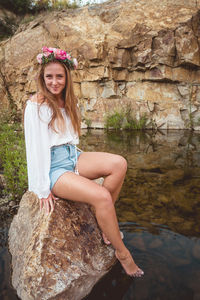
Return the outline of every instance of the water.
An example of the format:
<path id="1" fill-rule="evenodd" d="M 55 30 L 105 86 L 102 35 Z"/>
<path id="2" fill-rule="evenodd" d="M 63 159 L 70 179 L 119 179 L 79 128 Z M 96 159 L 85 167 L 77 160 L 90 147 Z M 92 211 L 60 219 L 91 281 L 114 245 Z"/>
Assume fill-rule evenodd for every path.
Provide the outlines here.
<path id="1" fill-rule="evenodd" d="M 139 300 L 143 299 L 147 300 L 160 299 L 164 300 L 195 299 L 200 299 L 200 290 L 199 286 L 200 270 L 200 261 L 193 256 L 194 246 L 200 247 L 200 243 L 195 239 L 190 239 L 184 236 L 172 232 L 166 229 L 157 228 L 157 234 L 153 234 L 140 227 L 141 232 L 135 232 L 136 225 L 134 223 L 124 227 L 126 234 L 125 240 L 128 247 L 132 252 L 138 264 L 142 267 L 145 272 L 145 276 L 140 279 L 130 279 L 124 274 L 119 264 L 115 266 L 111 272 L 96 286 L 86 300 L 107 299 Z"/>
<path id="2" fill-rule="evenodd" d="M 125 236 L 124 241 L 132 253 L 136 262 L 145 271 L 145 277 L 138 279 L 132 279 L 126 276 L 118 262 L 112 269 L 93 289 L 89 296 L 84 300 L 116 299 L 133 300 L 200 300 L 200 287 L 199 283 L 200 277 L 200 134 L 188 131 L 130 132 L 113 132 L 105 133 L 101 130 L 92 131 L 84 133 L 81 139 L 80 148 L 89 151 L 106 151 L 123 155 L 127 159 L 128 165 L 127 175 L 116 208 L 121 230 L 123 231 Z M 3 220 L 0 226 L 0 298 L 12 300 L 18 299 L 9 282 L 10 274 L 9 263 L 10 259 L 6 244 L 7 231 L 9 220 Z"/>

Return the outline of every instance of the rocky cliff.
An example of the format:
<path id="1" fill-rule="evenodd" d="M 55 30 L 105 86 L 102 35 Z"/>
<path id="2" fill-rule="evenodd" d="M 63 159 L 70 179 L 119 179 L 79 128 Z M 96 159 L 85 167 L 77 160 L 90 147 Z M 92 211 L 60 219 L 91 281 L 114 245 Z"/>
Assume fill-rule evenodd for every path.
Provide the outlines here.
<path id="1" fill-rule="evenodd" d="M 21 25 L 14 36 L 0 44 L 0 63 L 1 67 L 0 94 L 1 103 L 6 106 L 9 102 L 14 102 L 20 110 L 22 105 L 29 96 L 36 91 L 36 85 L 34 80 L 37 70 L 36 56 L 44 45 L 66 49 L 74 55 L 79 60 L 79 68 L 73 74 L 76 93 L 79 99 L 83 121 L 92 120 L 92 127 L 103 127 L 104 119 L 106 113 L 130 104 L 137 120 L 146 113 L 148 117 L 148 126 L 166 129 L 174 128 L 178 129 L 189 128 L 200 129 L 200 47 L 200 1 L 177 0 L 174 4 L 173 0 L 151 0 L 147 1 L 127 0 L 119 0 L 104 3 L 100 5 L 88 6 L 78 9 L 47 13 L 38 16 L 28 24 Z"/>

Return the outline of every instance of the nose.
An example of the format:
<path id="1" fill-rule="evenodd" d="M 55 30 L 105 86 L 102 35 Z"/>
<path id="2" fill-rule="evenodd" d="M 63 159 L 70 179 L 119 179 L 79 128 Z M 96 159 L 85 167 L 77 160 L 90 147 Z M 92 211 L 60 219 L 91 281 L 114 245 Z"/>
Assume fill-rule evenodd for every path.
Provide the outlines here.
<path id="1" fill-rule="evenodd" d="M 53 85 L 56 85 L 57 84 L 57 80 L 56 77 L 53 77 L 52 81 Z"/>

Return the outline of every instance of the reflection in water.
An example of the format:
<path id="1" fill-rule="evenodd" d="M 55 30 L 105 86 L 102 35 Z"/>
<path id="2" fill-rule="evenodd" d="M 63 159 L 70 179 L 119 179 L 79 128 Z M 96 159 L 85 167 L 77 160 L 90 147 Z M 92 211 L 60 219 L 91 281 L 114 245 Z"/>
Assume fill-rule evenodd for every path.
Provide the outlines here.
<path id="1" fill-rule="evenodd" d="M 192 299 L 200 299 L 200 288 L 199 284 L 200 272 L 200 252 L 197 254 L 194 249 L 200 250 L 200 241 L 188 238 L 165 229 L 161 229 L 157 228 L 157 234 L 151 234 L 143 228 L 139 228 L 134 224 L 121 224 L 121 228 L 125 234 L 125 243 L 133 254 L 136 261 L 145 271 L 145 276 L 138 279 L 131 279 L 126 276 L 118 263 L 93 289 L 89 296 L 85 299 L 90 300 L 111 299 L 136 300 L 159 299 L 174 300 L 183 299 L 187 300 Z"/>
<path id="2" fill-rule="evenodd" d="M 89 132 L 85 131 L 81 137 L 80 148 L 86 151 L 105 151 L 123 155 L 127 159 L 128 165 L 127 175 L 116 207 L 121 229 L 125 235 L 124 241 L 133 254 L 137 264 L 145 271 L 145 277 L 138 279 L 132 279 L 125 275 L 118 262 L 107 275 L 94 287 L 87 300 L 111 299 L 136 300 L 149 300 L 160 299 L 164 300 L 191 299 L 196 300 L 200 299 L 200 287 L 199 283 L 200 273 L 200 137 L 198 133 L 186 131 L 158 131 L 155 135 L 153 131 L 138 132 L 110 132 L 106 133 L 101 130 L 94 130 Z M 8 257 L 5 247 L 1 240 L 6 238 L 0 236 L 0 264 L 4 268 L 0 273 L 0 298 L 12 300 L 17 299 L 13 292 L 8 286 Z"/>
<path id="3" fill-rule="evenodd" d="M 127 174 L 121 194 L 116 206 L 118 217 L 120 222 L 135 222 L 151 230 L 154 224 L 161 225 L 165 225 L 173 231 L 190 236 L 200 237 L 200 138 L 199 134 L 187 131 L 165 131 L 159 132 L 155 135 L 152 131 L 139 132 L 110 132 L 102 136 L 101 131 L 97 131 L 91 135 L 83 137 L 81 141 L 83 149 L 106 151 L 121 154 L 127 159 L 128 165 L 128 169 Z"/>

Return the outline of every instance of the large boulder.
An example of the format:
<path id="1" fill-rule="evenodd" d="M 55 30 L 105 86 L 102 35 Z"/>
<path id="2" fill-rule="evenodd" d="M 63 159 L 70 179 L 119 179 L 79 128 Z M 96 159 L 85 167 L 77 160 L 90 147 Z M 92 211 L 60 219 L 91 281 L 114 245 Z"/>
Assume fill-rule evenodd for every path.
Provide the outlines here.
<path id="1" fill-rule="evenodd" d="M 91 290 L 94 285 L 111 267 L 116 261 L 113 248 L 103 243 L 100 230 L 90 206 L 86 204 L 78 202 L 73 202 L 60 199 L 56 201 L 56 205 L 54 211 L 47 216 L 44 211 L 40 212 L 39 207 L 39 201 L 33 192 L 26 192 L 21 200 L 19 209 L 11 224 L 9 232 L 9 249 L 12 255 L 12 269 L 13 267 L 12 282 L 13 286 L 17 291 L 18 296 L 23 300 L 65 299 L 74 300 L 79 300 L 86 296 Z"/>

